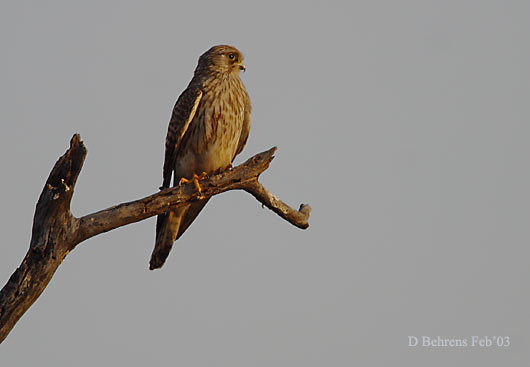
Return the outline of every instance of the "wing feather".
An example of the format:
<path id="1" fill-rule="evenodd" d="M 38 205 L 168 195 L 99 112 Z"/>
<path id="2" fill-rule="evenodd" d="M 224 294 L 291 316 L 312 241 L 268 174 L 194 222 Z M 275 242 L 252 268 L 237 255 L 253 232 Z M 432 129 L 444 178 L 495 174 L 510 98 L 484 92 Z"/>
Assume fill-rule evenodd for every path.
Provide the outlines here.
<path id="1" fill-rule="evenodd" d="M 172 175 L 174 169 L 177 149 L 190 124 L 193 119 L 202 96 L 202 92 L 199 88 L 194 87 L 190 88 L 187 88 L 179 97 L 174 107 L 168 128 L 165 145 L 165 156 L 163 170 L 163 181 L 162 188 L 168 188 L 170 184 Z"/>

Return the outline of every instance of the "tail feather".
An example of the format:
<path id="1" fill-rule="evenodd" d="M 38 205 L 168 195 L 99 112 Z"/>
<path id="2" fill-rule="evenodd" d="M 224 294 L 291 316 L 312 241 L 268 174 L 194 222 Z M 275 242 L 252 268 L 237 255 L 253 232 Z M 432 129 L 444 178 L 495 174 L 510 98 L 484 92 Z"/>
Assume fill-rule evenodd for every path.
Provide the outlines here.
<path id="1" fill-rule="evenodd" d="M 149 262 L 149 269 L 152 270 L 161 268 L 164 264 L 170 252 L 174 242 L 179 239 L 186 230 L 197 217 L 208 201 L 210 199 L 205 199 L 193 203 L 184 207 L 173 210 L 158 216 L 156 220 L 156 235 L 155 246 Z"/>
<path id="2" fill-rule="evenodd" d="M 171 250 L 179 229 L 181 220 L 183 216 L 183 211 L 188 208 L 180 208 L 175 211 L 171 211 L 157 217 L 156 232 L 155 246 L 150 259 L 150 270 L 158 269 L 163 265 Z"/>
<path id="3" fill-rule="evenodd" d="M 209 199 L 205 199 L 193 203 L 184 207 L 179 208 L 157 217 L 155 246 L 150 261 L 150 270 L 161 268 L 165 262 L 172 248 L 174 242 L 181 237 L 207 203 Z"/>
<path id="4" fill-rule="evenodd" d="M 177 235 L 176 239 L 178 240 L 191 224 L 202 210 L 209 200 L 209 198 L 207 199 L 201 200 L 190 205 L 187 211 L 183 217 L 179 226 Z"/>

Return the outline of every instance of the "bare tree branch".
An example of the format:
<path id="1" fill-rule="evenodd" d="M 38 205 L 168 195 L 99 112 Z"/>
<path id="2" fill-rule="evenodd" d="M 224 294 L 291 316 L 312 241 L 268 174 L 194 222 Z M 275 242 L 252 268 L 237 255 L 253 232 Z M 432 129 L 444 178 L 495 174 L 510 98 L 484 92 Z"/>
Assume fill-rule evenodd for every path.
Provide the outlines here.
<path id="1" fill-rule="evenodd" d="M 190 202 L 209 197 L 231 190 L 243 190 L 248 192 L 264 205 L 292 224 L 303 229 L 309 228 L 308 221 L 311 208 L 303 203 L 297 211 L 281 201 L 258 182 L 259 175 L 268 168 L 274 156 L 275 148 L 258 154 L 233 169 L 200 181 L 202 192 L 198 193 L 192 184 L 167 189 L 141 199 L 121 204 L 78 218 L 71 215 L 70 206 L 76 180 L 82 168 L 87 151 L 79 135 L 75 133 L 70 142 L 70 147 L 62 157 L 57 161 L 48 178 L 38 201 L 35 212 L 30 247 L 22 263 L 12 275 L 0 292 L 0 343 L 4 340 L 20 318 L 42 293 L 66 255 L 83 241 L 104 232 L 166 212 L 170 208 L 176 208 Z"/>

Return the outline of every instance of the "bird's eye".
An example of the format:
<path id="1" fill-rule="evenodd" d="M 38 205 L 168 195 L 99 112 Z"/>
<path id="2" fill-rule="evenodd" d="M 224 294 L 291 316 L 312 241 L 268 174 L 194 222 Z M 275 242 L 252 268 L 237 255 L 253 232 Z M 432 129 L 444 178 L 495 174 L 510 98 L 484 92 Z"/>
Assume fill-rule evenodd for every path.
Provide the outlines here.
<path id="1" fill-rule="evenodd" d="M 232 53 L 228 55 L 229 59 L 232 59 L 232 61 L 235 57 L 236 56 Z"/>

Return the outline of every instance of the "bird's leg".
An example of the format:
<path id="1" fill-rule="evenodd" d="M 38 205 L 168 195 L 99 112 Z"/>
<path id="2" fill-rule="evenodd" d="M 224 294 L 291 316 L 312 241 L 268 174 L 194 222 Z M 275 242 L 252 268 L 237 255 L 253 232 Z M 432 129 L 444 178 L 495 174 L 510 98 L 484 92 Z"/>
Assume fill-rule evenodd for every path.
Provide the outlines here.
<path id="1" fill-rule="evenodd" d="M 202 180 L 208 177 L 208 174 L 205 172 L 203 172 L 199 175 L 198 175 L 194 173 L 192 178 L 191 179 L 181 178 L 178 185 L 193 182 L 194 185 L 197 191 L 201 194 L 202 190 L 199 183 L 199 180 Z"/>

